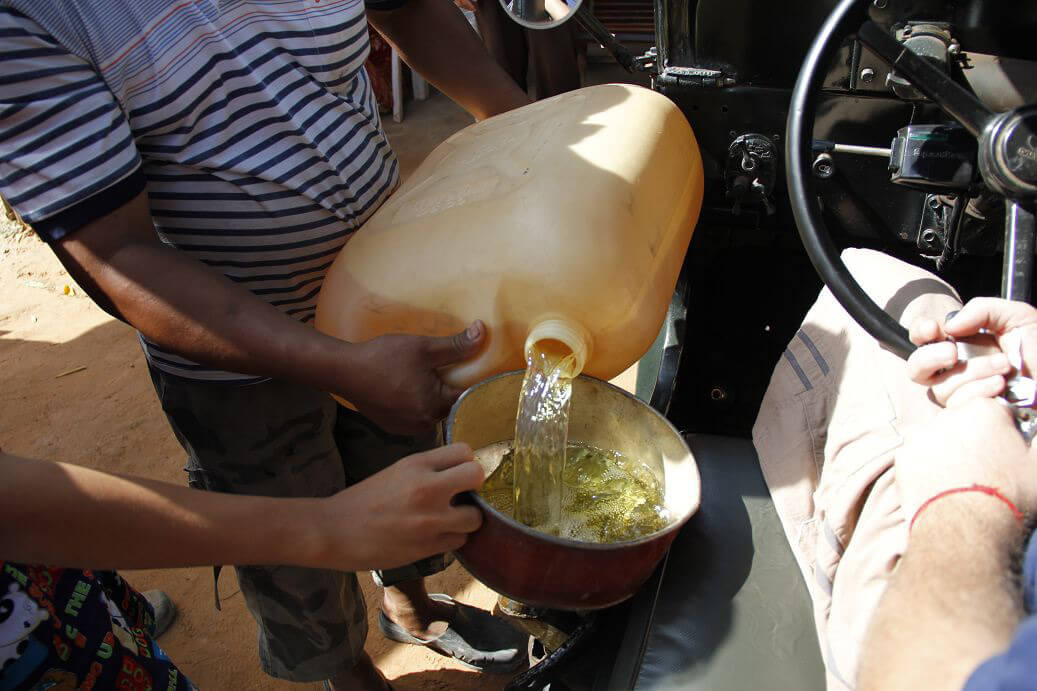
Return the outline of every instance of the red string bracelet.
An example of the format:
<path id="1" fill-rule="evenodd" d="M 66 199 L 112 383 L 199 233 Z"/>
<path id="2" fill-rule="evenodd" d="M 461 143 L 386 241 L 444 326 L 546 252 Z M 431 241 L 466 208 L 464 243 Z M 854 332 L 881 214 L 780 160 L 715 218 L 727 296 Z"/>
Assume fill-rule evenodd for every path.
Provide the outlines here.
<path id="1" fill-rule="evenodd" d="M 974 484 L 970 486 L 953 488 L 941 492 L 931 497 L 924 502 L 914 514 L 909 525 L 909 532 L 913 529 L 913 525 L 923 511 L 931 504 L 940 499 L 950 495 L 968 492 L 979 492 L 997 498 L 1007 506 L 1012 512 L 1017 521 L 1022 524 L 1024 520 L 1024 514 L 1016 507 L 1014 503 L 1002 494 L 998 489 L 988 486 Z"/>

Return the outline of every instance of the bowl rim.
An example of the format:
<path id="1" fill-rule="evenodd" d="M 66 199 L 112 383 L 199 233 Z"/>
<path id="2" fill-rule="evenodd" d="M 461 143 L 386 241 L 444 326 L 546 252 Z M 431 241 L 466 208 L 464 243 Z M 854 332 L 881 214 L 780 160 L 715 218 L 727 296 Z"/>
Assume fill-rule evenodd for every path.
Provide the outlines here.
<path id="1" fill-rule="evenodd" d="M 657 540 L 669 533 L 680 529 L 700 509 L 702 492 L 701 477 L 694 455 L 684 436 L 665 416 L 646 402 L 627 391 L 607 381 L 589 375 L 581 374 L 575 378 L 592 381 L 602 385 L 645 407 L 673 432 L 687 451 L 693 464 L 696 481 L 696 493 L 686 514 L 664 528 L 632 540 L 603 543 L 586 542 L 556 536 L 536 530 L 519 522 L 492 506 L 475 491 L 464 492 L 480 509 L 493 515 L 507 526 L 529 536 L 563 547 L 593 551 L 611 551 L 621 548 L 632 547 Z M 455 402 L 443 424 L 443 436 L 447 445 L 453 443 L 452 434 L 453 424 L 463 402 L 472 392 L 497 380 L 517 376 L 524 376 L 526 370 L 512 370 L 491 376 L 467 388 Z"/>

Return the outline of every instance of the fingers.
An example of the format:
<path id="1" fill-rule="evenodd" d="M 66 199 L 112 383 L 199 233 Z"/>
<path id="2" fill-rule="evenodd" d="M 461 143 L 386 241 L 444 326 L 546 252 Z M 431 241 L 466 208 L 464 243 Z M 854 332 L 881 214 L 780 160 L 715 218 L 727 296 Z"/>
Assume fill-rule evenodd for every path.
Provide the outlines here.
<path id="1" fill-rule="evenodd" d="M 1005 377 L 1000 375 L 993 375 L 982 378 L 968 381 L 955 389 L 950 394 L 946 396 L 943 405 L 947 407 L 957 407 L 976 399 L 991 399 L 999 395 L 1005 389 Z M 936 393 L 934 388 L 934 397 L 941 401 L 941 396 Z"/>
<path id="2" fill-rule="evenodd" d="M 469 461 L 441 471 L 437 475 L 437 483 L 452 496 L 465 491 L 473 491 L 478 489 L 482 486 L 484 479 L 484 471 L 480 463 Z"/>
<path id="3" fill-rule="evenodd" d="M 911 342 L 918 346 L 922 346 L 940 341 L 944 341 L 948 338 L 937 321 L 927 318 L 922 318 L 914 321 L 911 325 L 909 331 L 909 338 Z"/>
<path id="4" fill-rule="evenodd" d="M 453 387 L 440 380 L 438 393 L 440 401 L 439 419 L 442 419 L 449 415 L 450 410 L 454 403 L 464 391 Z"/>
<path id="5" fill-rule="evenodd" d="M 477 8 L 475 3 L 471 0 L 454 0 L 454 4 L 458 7 L 462 9 L 474 12 Z"/>
<path id="6" fill-rule="evenodd" d="M 485 339 L 486 331 L 485 326 L 480 320 L 476 320 L 467 329 L 452 336 L 428 339 L 425 348 L 425 353 L 431 366 L 438 368 L 465 360 L 475 355 L 481 347 Z"/>
<path id="7" fill-rule="evenodd" d="M 998 337 L 999 345 L 1011 348 L 1005 339 L 1006 335 L 1014 330 L 1019 337 L 1020 341 L 1024 375 L 1033 376 L 1032 363 L 1037 362 L 1037 309 L 1027 303 L 996 298 L 977 298 L 970 301 L 960 312 L 947 322 L 945 329 L 949 335 L 959 338 L 985 330 Z"/>
<path id="8" fill-rule="evenodd" d="M 438 541 L 438 545 L 433 553 L 437 553 L 452 552 L 457 550 L 464 545 L 468 538 L 468 534 L 443 534 Z"/>
<path id="9" fill-rule="evenodd" d="M 941 371 L 950 369 L 958 364 L 958 350 L 956 344 L 950 341 L 942 341 L 923 345 L 910 355 L 907 361 L 909 378 L 916 383 L 924 385 L 933 385 L 934 379 Z"/>
<path id="10" fill-rule="evenodd" d="M 448 533 L 470 533 L 476 531 L 481 527 L 483 519 L 481 511 L 475 505 L 465 505 L 452 507 L 443 526 L 443 532 Z"/>
<path id="11" fill-rule="evenodd" d="M 983 328 L 999 334 L 1020 326 L 1037 323 L 1037 310 L 1025 303 L 995 298 L 976 298 L 971 300 L 952 318 L 944 326 L 944 330 L 953 337 L 962 337 L 977 333 Z"/>
<path id="12" fill-rule="evenodd" d="M 992 397 L 1001 393 L 1005 384 L 1005 376 L 1011 373 L 1011 366 L 1006 356 L 999 353 L 991 356 L 971 358 L 941 374 L 936 374 L 928 381 L 934 398 L 943 406 L 949 405 L 952 398 L 956 396 L 960 390 L 964 389 L 964 393 L 957 397 L 958 402 L 976 397 L 983 392 L 988 392 L 995 383 L 995 379 L 1000 382 L 1000 387 L 987 397 Z M 983 381 L 984 385 L 976 385 Z"/>
<path id="13" fill-rule="evenodd" d="M 413 455 L 412 458 L 420 458 L 431 470 L 442 471 L 464 463 L 473 461 L 473 452 L 467 444 L 459 443 L 448 445 Z"/>
<path id="14" fill-rule="evenodd" d="M 464 390 L 453 387 L 439 379 L 436 394 L 439 400 L 434 404 L 435 410 L 434 415 L 437 422 L 444 419 L 448 416 L 453 405 L 462 394 Z"/>

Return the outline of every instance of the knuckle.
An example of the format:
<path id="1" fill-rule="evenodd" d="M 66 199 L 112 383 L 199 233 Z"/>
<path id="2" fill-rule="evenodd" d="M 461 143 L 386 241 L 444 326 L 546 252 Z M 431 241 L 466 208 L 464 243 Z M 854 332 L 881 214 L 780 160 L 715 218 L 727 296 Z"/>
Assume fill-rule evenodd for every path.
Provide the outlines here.
<path id="1" fill-rule="evenodd" d="M 417 533 L 422 535 L 426 535 L 437 532 L 439 527 L 438 522 L 430 515 L 424 514 L 415 518 L 414 522 L 414 526 Z"/>
<path id="2" fill-rule="evenodd" d="M 1000 370 L 996 363 L 995 356 L 989 356 L 982 358 L 982 362 L 978 366 L 978 374 L 983 375 L 989 374 L 992 375 L 1000 375 Z"/>
<path id="3" fill-rule="evenodd" d="M 474 461 L 467 461 L 464 465 L 464 479 L 467 485 L 477 487 L 481 486 L 485 478 L 485 474 L 484 470 L 480 464 Z"/>
<path id="4" fill-rule="evenodd" d="M 402 459 L 400 463 L 405 463 L 408 471 L 415 472 L 420 472 L 424 469 L 430 466 L 433 460 L 431 451 L 413 454 Z"/>
<path id="5" fill-rule="evenodd" d="M 435 499 L 436 492 L 428 483 L 421 483 L 411 489 L 409 494 L 410 504 L 420 506 L 429 503 Z"/>
<path id="6" fill-rule="evenodd" d="M 455 442 L 447 446 L 443 447 L 443 452 L 460 461 L 471 461 L 473 458 L 473 453 L 471 448 L 467 443 L 461 442 Z"/>

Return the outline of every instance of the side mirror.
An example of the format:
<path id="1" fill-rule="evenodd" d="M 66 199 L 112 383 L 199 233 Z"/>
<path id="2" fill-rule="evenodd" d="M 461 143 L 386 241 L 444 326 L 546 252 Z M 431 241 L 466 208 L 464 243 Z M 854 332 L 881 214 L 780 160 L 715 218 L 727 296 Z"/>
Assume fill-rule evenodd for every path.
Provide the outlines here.
<path id="1" fill-rule="evenodd" d="M 584 0 L 499 0 L 506 13 L 515 21 L 524 27 L 531 29 L 550 29 L 561 25 L 573 17 L 582 4 Z"/>
<path id="2" fill-rule="evenodd" d="M 646 71 L 643 67 L 639 67 L 631 53 L 592 13 L 582 0 L 499 0 L 503 8 L 510 18 L 522 26 L 531 29 L 549 29 L 559 26 L 572 19 L 595 40 L 612 54 L 620 65 L 628 72 L 639 70 Z"/>

